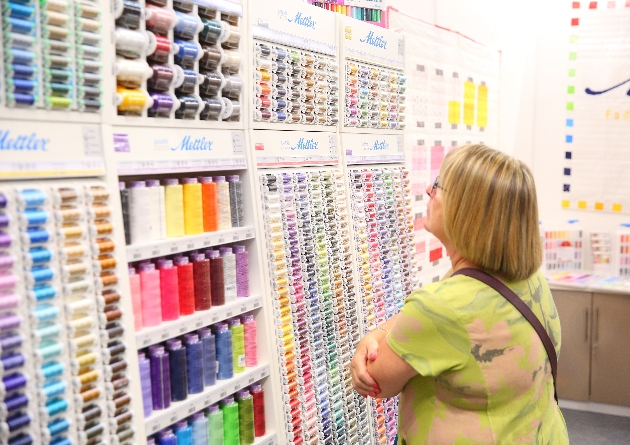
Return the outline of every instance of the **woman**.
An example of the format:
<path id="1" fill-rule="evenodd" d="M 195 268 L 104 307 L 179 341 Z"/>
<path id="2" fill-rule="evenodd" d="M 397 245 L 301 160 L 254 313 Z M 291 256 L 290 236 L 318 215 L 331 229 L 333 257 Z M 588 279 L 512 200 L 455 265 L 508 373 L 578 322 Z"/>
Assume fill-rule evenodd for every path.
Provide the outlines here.
<path id="1" fill-rule="evenodd" d="M 496 290 L 472 277 L 458 274 L 426 286 L 410 295 L 400 313 L 364 337 L 357 347 L 351 366 L 354 389 L 363 396 L 390 397 L 400 394 L 399 411 L 399 445 L 441 444 L 569 444 L 565 423 L 554 397 L 554 387 L 549 359 L 539 335 L 518 310 Z M 443 243 L 452 261 L 452 272 L 481 269 L 504 283 L 526 303 L 545 329 L 557 354 L 560 349 L 560 323 L 550 291 L 539 269 L 542 259 L 542 247 L 539 237 L 536 193 L 531 170 L 520 161 L 483 145 L 470 145 L 455 149 L 446 156 L 439 176 L 427 191 L 430 197 L 424 227 Z"/>

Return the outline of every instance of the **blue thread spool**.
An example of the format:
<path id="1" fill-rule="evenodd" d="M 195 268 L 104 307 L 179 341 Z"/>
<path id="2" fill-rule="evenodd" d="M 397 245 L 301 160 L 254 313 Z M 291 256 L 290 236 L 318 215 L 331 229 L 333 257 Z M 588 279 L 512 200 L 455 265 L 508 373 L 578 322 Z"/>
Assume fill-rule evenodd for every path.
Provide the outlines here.
<path id="1" fill-rule="evenodd" d="M 173 425 L 173 430 L 175 435 L 177 439 L 177 445 L 193 445 L 192 436 L 192 429 L 185 420 L 183 420 L 178 422 Z"/>
<path id="2" fill-rule="evenodd" d="M 202 18 L 202 29 L 199 35 L 199 41 L 206 43 L 210 45 L 215 45 L 217 44 L 222 33 L 222 27 L 220 22 L 212 20 L 206 18 Z"/>
<path id="3" fill-rule="evenodd" d="M 190 94 L 194 93 L 197 84 L 201 84 L 204 80 L 204 76 L 191 69 L 186 69 L 179 66 L 175 66 L 175 70 L 176 78 L 174 85 L 178 94 Z"/>
<path id="4" fill-rule="evenodd" d="M 278 48 L 277 47 L 273 49 L 273 57 L 277 60 L 285 60 L 287 57 L 287 53 L 284 49 Z"/>
<path id="5" fill-rule="evenodd" d="M 35 13 L 35 9 L 33 6 L 29 6 L 25 4 L 21 4 L 16 2 L 8 2 L 8 8 L 9 16 L 28 20 L 32 19 Z"/>
<path id="6" fill-rule="evenodd" d="M 149 347 L 149 355 L 151 374 L 152 402 L 154 410 L 167 409 L 170 405 L 171 400 L 170 387 L 170 378 L 169 355 L 164 349 L 163 345 L 153 345 Z"/>
<path id="7" fill-rule="evenodd" d="M 216 340 L 210 328 L 205 327 L 200 329 L 197 331 L 203 345 L 203 364 L 204 386 L 211 386 L 216 384 L 216 375 L 217 371 L 216 366 Z"/>
<path id="8" fill-rule="evenodd" d="M 36 288 L 32 291 L 32 295 L 37 302 L 42 302 L 54 298 L 56 294 L 56 289 L 51 286 L 42 286 Z"/>
<path id="9" fill-rule="evenodd" d="M 217 98 L 204 98 L 202 99 L 204 106 L 204 108 L 200 114 L 200 120 L 207 120 L 218 121 L 222 117 L 224 109 L 224 103 L 221 99 Z"/>
<path id="10" fill-rule="evenodd" d="M 169 351 L 171 386 L 171 401 L 175 402 L 185 400 L 188 395 L 188 382 L 187 371 L 186 348 L 182 346 L 181 340 L 177 339 L 169 339 L 166 344 L 167 350 Z"/>
<path id="11" fill-rule="evenodd" d="M 175 37 L 174 42 L 178 49 L 174 56 L 175 62 L 183 67 L 192 68 L 197 61 L 203 56 L 203 51 L 201 46 L 198 42 L 181 40 L 176 38 Z"/>
<path id="12" fill-rule="evenodd" d="M 165 428 L 167 429 L 162 430 L 158 433 L 157 444 L 160 445 L 178 445 L 178 441 L 176 436 L 174 435 L 172 430 L 169 428 Z"/>
<path id="13" fill-rule="evenodd" d="M 187 372 L 188 380 L 188 392 L 191 394 L 197 394 L 202 392 L 204 388 L 203 361 L 203 345 L 199 340 L 199 336 L 194 333 L 184 334 L 184 343 L 186 346 Z"/>
<path id="14" fill-rule="evenodd" d="M 192 40 L 196 34 L 197 34 L 204 28 L 204 24 L 199 16 L 195 15 L 187 14 L 177 11 L 175 11 L 178 20 L 176 25 L 174 29 L 174 33 L 177 38 L 188 40 Z"/>
<path id="15" fill-rule="evenodd" d="M 192 445 L 208 445 L 209 441 L 208 432 L 208 419 L 204 416 L 203 412 L 200 411 L 195 413 L 191 416 L 190 422 L 192 429 Z"/>
<path id="16" fill-rule="evenodd" d="M 20 64 L 11 64 L 12 75 L 14 78 L 18 78 L 29 79 L 33 77 L 36 72 L 35 68 L 32 66 Z"/>
<path id="17" fill-rule="evenodd" d="M 18 18 L 13 17 L 9 17 L 7 21 L 9 27 L 9 31 L 22 34 L 33 35 L 36 25 L 35 20 L 26 20 Z"/>
<path id="18" fill-rule="evenodd" d="M 232 334 L 228 327 L 227 323 L 216 323 L 214 327 L 216 343 L 216 354 L 218 366 L 217 379 L 219 380 L 223 380 L 232 378 L 234 374 L 233 369 L 232 338 Z"/>
<path id="19" fill-rule="evenodd" d="M 200 97 L 196 96 L 181 96 L 177 98 L 179 102 L 179 106 L 175 113 L 176 119 L 195 119 L 198 114 L 202 111 L 205 106 L 202 102 Z"/>

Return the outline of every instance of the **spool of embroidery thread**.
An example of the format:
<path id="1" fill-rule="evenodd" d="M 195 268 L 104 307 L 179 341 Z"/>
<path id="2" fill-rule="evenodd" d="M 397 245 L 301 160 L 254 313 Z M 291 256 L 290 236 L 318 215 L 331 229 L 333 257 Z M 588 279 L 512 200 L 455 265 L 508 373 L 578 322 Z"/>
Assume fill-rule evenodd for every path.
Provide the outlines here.
<path id="1" fill-rule="evenodd" d="M 185 235 L 191 235 L 203 233 L 203 219 L 202 196 L 202 188 L 196 178 L 184 178 L 180 181 L 183 185 L 184 218 Z"/>
<path id="2" fill-rule="evenodd" d="M 243 195 L 242 184 L 239 175 L 228 175 L 226 178 L 229 185 L 230 201 L 231 223 L 232 227 L 243 227 Z"/>
<path id="3" fill-rule="evenodd" d="M 177 18 L 177 23 L 174 29 L 174 35 L 181 39 L 188 40 L 192 40 L 204 27 L 204 23 L 202 23 L 202 19 L 196 15 L 183 13 L 179 11 L 175 11 Z"/>
<path id="4" fill-rule="evenodd" d="M 177 320 L 180 314 L 179 303 L 179 292 L 178 273 L 177 268 L 173 266 L 173 260 L 161 259 L 156 263 L 160 274 L 160 291 L 162 307 L 162 320 L 165 321 Z"/>
<path id="5" fill-rule="evenodd" d="M 240 445 L 250 445 L 254 443 L 255 437 L 254 424 L 253 401 L 252 395 L 250 393 L 247 389 L 242 389 L 236 393 L 236 399 L 238 404 L 239 422 L 239 427 Z"/>
<path id="6" fill-rule="evenodd" d="M 186 346 L 187 372 L 188 380 L 188 394 L 197 394 L 202 392 L 204 388 L 203 361 L 203 345 L 199 340 L 199 336 L 195 333 L 184 334 L 184 343 Z"/>
<path id="7" fill-rule="evenodd" d="M 131 0 L 123 0 L 116 3 L 116 7 L 114 12 L 114 16 L 116 19 L 116 26 L 131 29 L 138 29 L 140 25 L 140 21 L 142 16 L 142 8 L 138 1 Z"/>
<path id="8" fill-rule="evenodd" d="M 208 445 L 209 438 L 208 435 L 208 419 L 203 415 L 205 414 L 201 411 L 195 413 L 191 416 L 190 423 L 192 428 L 193 438 L 193 445 Z"/>
<path id="9" fill-rule="evenodd" d="M 182 95 L 193 94 L 197 85 L 201 85 L 205 78 L 204 76 L 191 69 L 181 67 L 176 65 L 175 68 L 176 78 L 174 84 L 174 86 L 178 95 Z"/>
<path id="10" fill-rule="evenodd" d="M 177 17 L 174 11 L 168 8 L 164 8 L 149 4 L 145 5 L 145 21 L 147 29 L 157 34 L 164 35 L 168 34 L 169 31 L 174 28 L 177 23 Z"/>
<path id="11" fill-rule="evenodd" d="M 149 358 L 151 366 L 151 378 L 152 392 L 153 410 L 159 410 L 169 408 L 171 402 L 170 383 L 170 376 L 169 355 L 164 349 L 163 345 L 153 345 L 149 347 Z"/>
<path id="12" fill-rule="evenodd" d="M 151 236 L 153 240 L 165 239 L 165 212 L 164 191 L 164 187 L 160 185 L 160 181 L 156 179 L 150 179 L 145 181 L 146 185 L 149 190 L 149 195 L 150 199 L 149 203 L 151 223 Z"/>
<path id="13" fill-rule="evenodd" d="M 242 324 L 244 328 L 244 338 L 245 360 L 245 367 L 252 367 L 257 366 L 258 362 L 257 349 L 257 337 L 256 322 L 252 314 L 245 314 L 241 316 Z"/>
<path id="14" fill-rule="evenodd" d="M 165 180 L 164 179 L 165 201 L 165 212 L 166 218 L 165 222 L 166 230 L 166 234 L 168 238 L 184 236 L 185 232 L 184 225 L 184 202 L 183 187 L 176 178 L 170 178 Z"/>
<path id="15" fill-rule="evenodd" d="M 142 321 L 144 327 L 150 327 L 159 325 L 162 321 L 161 306 L 160 283 L 160 276 L 159 271 L 155 270 L 155 264 L 148 262 L 142 262 L 138 267 L 139 271 L 141 288 L 142 308 Z"/>
<path id="16" fill-rule="evenodd" d="M 133 311 L 134 321 L 134 327 L 136 332 L 143 328 L 142 313 L 142 301 L 141 286 L 140 275 L 136 273 L 135 268 L 129 266 L 128 270 Z"/>
<path id="17" fill-rule="evenodd" d="M 206 409 L 205 413 L 207 417 L 208 421 L 208 425 L 209 437 L 208 445 L 224 445 L 224 430 L 223 413 L 218 404 L 212 404 Z"/>
<path id="18" fill-rule="evenodd" d="M 117 83 L 128 88 L 140 88 L 144 82 L 152 77 L 154 72 L 144 60 L 131 60 L 120 57 L 116 59 L 115 71 Z"/>
<path id="19" fill-rule="evenodd" d="M 205 109 L 205 105 L 199 96 L 179 96 L 177 100 L 179 104 L 175 114 L 176 119 L 189 119 L 194 120 Z"/>
<path id="20" fill-rule="evenodd" d="M 221 409 L 223 413 L 224 424 L 223 428 L 224 432 L 224 445 L 240 445 L 239 424 L 238 406 L 232 395 L 223 399 L 220 403 Z"/>
<path id="21" fill-rule="evenodd" d="M 129 206 L 129 190 L 127 190 L 124 182 L 119 182 L 120 196 L 125 236 L 126 245 L 130 245 L 131 243 L 130 223 Z"/>
<path id="22" fill-rule="evenodd" d="M 232 228 L 231 221 L 230 196 L 229 189 L 229 183 L 226 182 L 225 176 L 214 176 L 213 180 L 217 185 L 218 222 L 218 230 L 227 230 Z"/>
<path id="23" fill-rule="evenodd" d="M 217 201 L 217 184 L 212 181 L 212 177 L 199 177 L 198 180 L 202 186 L 202 197 L 203 219 L 203 228 L 204 232 L 212 232 L 218 230 Z"/>
<path id="24" fill-rule="evenodd" d="M 250 392 L 253 398 L 254 423 L 255 433 L 255 437 L 263 437 L 266 433 L 265 407 L 264 396 L 264 391 L 260 383 L 256 383 L 250 386 Z"/>
<path id="25" fill-rule="evenodd" d="M 205 44 L 212 45 L 216 45 L 221 37 L 222 31 L 222 27 L 220 22 L 206 18 L 201 18 L 203 28 L 199 34 L 199 41 Z"/>
<path id="26" fill-rule="evenodd" d="M 177 268 L 178 278 L 178 287 L 179 299 L 180 315 L 189 315 L 195 312 L 194 280 L 194 274 L 193 265 L 190 263 L 188 258 L 183 256 L 176 256 L 173 261 Z"/>
<path id="27" fill-rule="evenodd" d="M 121 28 L 116 28 L 115 33 L 115 37 L 116 53 L 119 55 L 129 59 L 137 59 L 143 56 L 145 52 L 149 49 L 150 43 L 150 37 L 147 33 Z"/>
<path id="28" fill-rule="evenodd" d="M 210 309 L 212 305 L 211 294 L 210 262 L 203 253 L 191 254 L 190 259 L 193 265 L 195 306 L 195 311 L 201 311 Z"/>
<path id="29" fill-rule="evenodd" d="M 217 70 L 218 66 L 223 63 L 227 59 L 223 51 L 220 47 L 214 46 L 202 46 L 203 55 L 199 61 L 199 66 L 200 70 L 212 72 Z"/>
<path id="30" fill-rule="evenodd" d="M 233 248 L 236 259 L 236 281 L 237 297 L 245 297 L 249 296 L 249 268 L 248 253 L 244 245 L 234 245 Z"/>
<path id="31" fill-rule="evenodd" d="M 149 417 L 152 413 L 153 408 L 152 395 L 151 372 L 150 362 L 143 351 L 138 351 L 138 358 L 140 373 L 141 389 L 143 401 L 144 417 Z"/>
<path id="32" fill-rule="evenodd" d="M 177 445 L 177 438 L 173 433 L 173 431 L 169 428 L 165 428 L 167 429 L 162 430 L 158 433 L 157 442 L 158 445 Z"/>
<path id="33" fill-rule="evenodd" d="M 220 306 L 225 304 L 225 290 L 223 264 L 223 259 L 220 255 L 220 251 L 211 249 L 206 251 L 206 256 L 210 263 L 211 287 L 212 306 Z"/>
<path id="34" fill-rule="evenodd" d="M 216 382 L 216 375 L 217 371 L 216 360 L 216 340 L 210 328 L 206 327 L 204 328 L 200 328 L 197 332 L 203 345 L 203 358 L 204 366 L 203 364 L 204 384 L 206 386 L 213 386 Z"/>
<path id="35" fill-rule="evenodd" d="M 174 82 L 176 78 L 175 72 L 173 67 L 167 65 L 151 64 L 150 67 L 152 73 L 150 77 L 147 82 L 147 86 L 150 90 L 159 92 L 163 92 L 168 91 L 171 86 Z"/>
<path id="36" fill-rule="evenodd" d="M 222 70 L 226 71 L 231 74 L 235 74 L 239 72 L 242 62 L 242 55 L 239 51 L 233 50 L 224 50 L 224 59 L 222 62 Z"/>
<path id="37" fill-rule="evenodd" d="M 177 445 L 193 445 L 192 436 L 192 429 L 186 420 L 181 420 L 173 425 L 174 433 L 177 439 Z"/>
<path id="38" fill-rule="evenodd" d="M 119 114 L 124 115 L 141 115 L 144 111 L 153 106 L 153 100 L 151 96 L 149 96 L 147 92 L 141 89 L 128 89 L 122 86 L 117 86 L 116 95 L 116 103 Z"/>
<path id="39" fill-rule="evenodd" d="M 198 42 L 182 40 L 176 38 L 174 41 L 178 51 L 174 56 L 175 63 L 183 67 L 189 68 L 193 68 L 195 63 L 203 57 L 203 51 L 201 46 Z"/>
<path id="40" fill-rule="evenodd" d="M 188 397 L 188 383 L 187 370 L 186 349 L 182 344 L 181 339 L 169 339 L 166 343 L 166 347 L 169 353 L 169 358 L 171 385 L 171 401 L 176 402 L 184 400 Z"/>
<path id="41" fill-rule="evenodd" d="M 222 46 L 225 48 L 238 48 L 241 36 L 241 32 L 238 27 L 223 21 L 221 22 L 223 29 L 221 40 Z"/>
<path id="42" fill-rule="evenodd" d="M 199 116 L 200 120 L 205 120 L 216 121 L 220 120 L 223 114 L 224 104 L 222 100 L 218 98 L 203 98 L 202 100 L 204 107 Z"/>
<path id="43" fill-rule="evenodd" d="M 147 32 L 149 43 L 149 47 L 147 51 L 149 61 L 162 64 L 167 63 L 171 54 L 175 54 L 179 51 L 179 47 L 168 39 L 167 37 L 156 35 L 150 32 Z"/>
<path id="44" fill-rule="evenodd" d="M 232 378 L 234 373 L 232 343 L 232 333 L 227 324 L 228 323 L 218 323 L 213 326 L 216 342 L 216 352 L 218 369 L 217 376 L 217 380 L 224 380 Z"/>
<path id="45" fill-rule="evenodd" d="M 151 92 L 150 97 L 152 101 L 152 106 L 147 110 L 148 117 L 157 118 L 169 118 L 173 109 L 177 106 L 179 106 L 179 102 L 171 95 L 167 93 Z"/>
<path id="46" fill-rule="evenodd" d="M 231 247 L 224 246 L 220 248 L 220 253 L 223 260 L 223 272 L 225 299 L 226 302 L 234 301 L 237 297 L 236 290 L 236 259 Z"/>
<path id="47" fill-rule="evenodd" d="M 199 93 L 201 96 L 210 97 L 216 96 L 226 83 L 224 76 L 218 72 L 208 72 L 203 75 L 202 81 L 200 82 Z"/>
<path id="48" fill-rule="evenodd" d="M 227 321 L 232 334 L 233 359 L 234 365 L 234 374 L 245 372 L 245 351 L 244 328 L 239 319 L 237 318 L 232 318 Z"/>

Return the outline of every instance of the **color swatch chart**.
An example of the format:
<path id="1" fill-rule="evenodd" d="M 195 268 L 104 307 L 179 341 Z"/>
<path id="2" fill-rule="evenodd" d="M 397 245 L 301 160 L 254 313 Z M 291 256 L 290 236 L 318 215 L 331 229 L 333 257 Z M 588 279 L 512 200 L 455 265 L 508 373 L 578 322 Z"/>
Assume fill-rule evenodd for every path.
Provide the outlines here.
<path id="1" fill-rule="evenodd" d="M 380 24 L 383 20 L 382 10 L 368 7 L 364 7 L 357 5 L 353 5 L 353 3 L 360 3 L 362 2 L 339 0 L 326 0 L 322 1 L 312 0 L 308 0 L 309 3 L 315 6 L 357 19 L 363 21 L 376 23 Z M 372 0 L 368 4 L 371 6 L 378 6 L 382 8 L 382 0 Z M 384 23 L 383 26 L 387 26 Z"/>
<path id="2" fill-rule="evenodd" d="M 290 444 L 356 444 L 369 435 L 365 401 L 357 403 L 352 389 L 349 365 L 355 344 L 359 335 L 355 300 L 345 188 L 342 173 L 337 170 L 260 174 L 271 287 L 273 291 L 274 315 L 281 372 L 287 438 Z"/>
<path id="3" fill-rule="evenodd" d="M 238 4 L 229 2 L 218 2 L 206 1 L 203 6 L 189 0 L 149 0 L 145 3 L 132 0 L 122 0 L 115 12 L 116 20 L 116 66 L 118 114 L 176 119 L 239 122 L 241 118 L 241 96 L 244 80 L 239 74 L 243 56 L 239 50 L 241 35 L 242 6 Z"/>
<path id="4" fill-rule="evenodd" d="M 164 322 L 177 320 L 181 317 L 223 305 L 241 298 L 249 296 L 249 255 L 244 245 L 226 245 L 203 251 L 192 251 L 167 258 L 163 257 L 151 261 L 149 260 L 129 265 L 129 275 L 132 302 L 134 309 L 134 324 L 137 332 L 145 327 L 158 326 Z"/>
<path id="5" fill-rule="evenodd" d="M 257 122 L 272 122 L 292 124 L 302 124 L 332 126 L 337 124 L 339 119 L 338 86 L 339 76 L 336 58 L 317 53 L 260 41 L 254 41 L 255 69 L 253 74 L 254 104 L 253 119 Z"/>
<path id="6" fill-rule="evenodd" d="M 544 245 L 545 263 L 547 271 L 578 270 L 582 268 L 583 260 L 583 234 L 581 229 L 567 229 L 565 230 L 544 230 Z"/>
<path id="7" fill-rule="evenodd" d="M 630 232 L 621 232 L 618 234 L 619 246 L 619 275 L 623 277 L 630 277 Z"/>
<path id="8" fill-rule="evenodd" d="M 394 130 L 401 130 L 405 128 L 406 77 L 402 71 L 388 69 L 369 64 L 347 61 L 346 66 L 345 99 L 345 111 L 344 126 L 349 127 L 372 128 Z"/>
<path id="9" fill-rule="evenodd" d="M 264 392 L 261 383 L 256 383 L 225 398 L 217 404 L 212 404 L 204 410 L 196 412 L 186 420 L 179 421 L 168 428 L 163 429 L 155 435 L 147 438 L 147 445 L 249 445 L 254 443 L 255 438 L 264 436 L 266 431 L 264 400 Z"/>
<path id="10" fill-rule="evenodd" d="M 253 314 L 244 314 L 239 317 L 234 317 L 222 322 L 187 333 L 180 337 L 172 338 L 163 343 L 158 343 L 138 352 L 143 397 L 144 413 L 145 417 L 150 417 L 153 412 L 168 409 L 172 403 L 183 402 L 190 396 L 204 392 L 205 388 L 215 386 L 219 381 L 231 379 L 236 375 L 258 365 L 257 338 L 256 322 Z"/>
<path id="11" fill-rule="evenodd" d="M 359 275 L 358 291 L 360 295 L 363 332 L 367 333 L 399 312 L 406 298 L 417 285 L 414 271 L 416 267 L 413 217 L 408 172 L 404 167 L 383 168 L 351 169 L 349 173 L 352 204 L 352 214 L 356 251 L 356 259 Z M 393 444 L 397 431 L 397 399 L 371 399 L 373 411 L 373 428 L 376 443 L 385 444 Z"/>
<path id="12" fill-rule="evenodd" d="M 165 179 L 161 181 L 157 179 L 139 180 L 120 183 L 120 190 L 126 241 L 128 245 L 133 244 L 144 244 L 159 240 L 231 229 L 243 226 L 243 186 L 239 175 L 226 175 L 228 176 L 173 178 Z"/>
<path id="13" fill-rule="evenodd" d="M 88 0 L 15 0 L 3 2 L 2 11 L 3 44 L 5 57 L 4 81 L 6 105 L 12 107 L 33 107 L 60 110 L 74 109 L 87 112 L 99 112 L 102 105 L 102 80 L 100 6 L 95 2 Z"/>
<path id="14" fill-rule="evenodd" d="M 10 312 L 2 318 L 9 331 L 2 336 L 3 348 L 5 399 L 10 444 L 34 443 L 49 444 L 126 444 L 133 439 L 132 416 L 128 391 L 129 379 L 126 368 L 121 309 L 115 304 L 121 298 L 117 290 L 115 243 L 110 239 L 114 229 L 108 219 L 111 213 L 107 189 L 100 183 L 51 182 L 45 183 L 26 183 L 4 188 L 3 193 L 9 211 L 0 221 L 8 222 L 6 232 L 2 234 L 3 244 L 13 250 L 2 258 L 2 264 L 22 264 L 21 278 L 12 280 L 6 271 L 0 272 L 2 287 L 0 294 L 7 310 L 16 310 L 11 291 L 4 283 L 19 282 L 22 288 L 18 292 L 26 296 L 26 305 L 20 317 Z M 12 348 L 32 344 L 32 357 L 18 360 L 19 355 Z M 30 320 L 19 335 L 14 335 L 21 325 L 21 319 Z M 31 363 L 31 369 L 20 370 L 18 364 Z M 33 441 L 13 438 L 16 433 L 20 437 L 33 436 Z M 18 226 L 10 233 L 12 220 Z M 35 410 L 28 411 L 33 402 L 38 406 Z M 36 390 L 26 391 L 31 384 Z"/>

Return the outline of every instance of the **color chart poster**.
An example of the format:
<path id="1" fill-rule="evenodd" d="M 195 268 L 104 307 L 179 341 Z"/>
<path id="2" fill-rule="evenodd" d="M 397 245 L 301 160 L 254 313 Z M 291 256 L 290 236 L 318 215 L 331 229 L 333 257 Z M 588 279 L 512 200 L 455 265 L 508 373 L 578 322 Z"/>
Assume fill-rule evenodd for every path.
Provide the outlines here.
<path id="1" fill-rule="evenodd" d="M 569 40 L 570 44 L 567 73 L 564 166 L 562 173 L 563 208 L 603 212 L 630 213 L 630 6 L 630 2 L 624 1 L 590 1 L 570 2 L 571 12 Z"/>
<path id="2" fill-rule="evenodd" d="M 456 33 L 433 26 L 409 17 L 391 9 L 389 15 L 390 29 L 405 31 L 406 74 L 408 87 L 407 128 L 405 139 L 406 158 L 411 172 L 415 234 L 415 243 L 421 284 L 426 284 L 442 277 L 451 268 L 446 251 L 438 240 L 424 229 L 423 222 L 427 214 L 427 186 L 432 185 L 439 172 L 444 158 L 451 149 L 464 144 L 481 143 L 496 147 L 498 136 L 498 122 L 500 53 L 482 46 Z"/>

